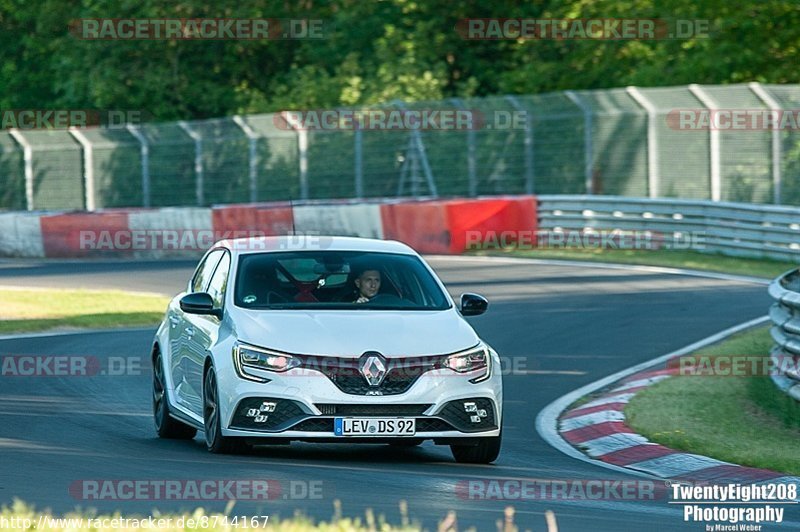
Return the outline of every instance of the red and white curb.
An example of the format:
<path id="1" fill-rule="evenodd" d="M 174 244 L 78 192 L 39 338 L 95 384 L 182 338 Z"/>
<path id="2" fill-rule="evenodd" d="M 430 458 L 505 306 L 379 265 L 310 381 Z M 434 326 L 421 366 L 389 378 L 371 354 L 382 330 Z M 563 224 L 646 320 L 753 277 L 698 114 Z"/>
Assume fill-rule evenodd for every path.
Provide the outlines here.
<path id="1" fill-rule="evenodd" d="M 652 442 L 635 432 L 626 424 L 624 410 L 629 401 L 640 391 L 677 373 L 677 369 L 651 369 L 666 366 L 668 361 L 696 350 L 737 332 L 766 321 L 766 316 L 737 326 L 672 353 L 611 376 L 582 388 L 557 400 L 542 411 L 537 419 L 537 430 L 550 444 L 569 455 L 597 465 L 640 476 L 690 483 L 800 484 L 800 478 L 764 469 L 742 466 L 699 455 L 674 450 Z M 573 408 L 567 408 L 581 397 L 593 394 L 602 389 L 608 389 L 600 395 L 592 396 L 592 400 Z"/>

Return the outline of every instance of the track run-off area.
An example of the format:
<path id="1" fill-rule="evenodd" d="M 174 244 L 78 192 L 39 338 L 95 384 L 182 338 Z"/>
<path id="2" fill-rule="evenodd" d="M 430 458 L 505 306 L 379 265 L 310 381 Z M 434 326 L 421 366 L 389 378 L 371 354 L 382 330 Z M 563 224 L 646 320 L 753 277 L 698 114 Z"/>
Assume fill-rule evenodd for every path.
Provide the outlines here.
<path id="1" fill-rule="evenodd" d="M 96 357 L 100 368 L 108 368 L 107 359 L 128 361 L 121 371 L 100 371 L 94 376 L 0 376 L 0 506 L 16 498 L 60 514 L 78 508 L 145 516 L 202 507 L 218 513 L 225 509 L 227 500 L 182 500 L 145 498 L 92 500 L 81 487 L 92 481 L 174 481 L 269 480 L 282 488 L 270 501 L 238 500 L 230 515 L 291 517 L 297 510 L 317 519 L 330 519 L 338 498 L 344 516 L 362 516 L 368 507 L 392 523 L 400 523 L 399 501 L 407 500 L 409 516 L 431 530 L 451 510 L 456 512 L 460 529 L 494 530 L 507 505 L 516 508 L 515 522 L 520 530 L 545 530 L 544 511 L 554 511 L 560 530 L 702 530 L 704 523 L 684 523 L 681 508 L 668 504 L 669 497 L 585 500 L 543 500 L 508 489 L 505 497 L 485 497 L 468 486 L 509 486 L 536 481 L 642 481 L 637 477 L 572 458 L 549 445 L 536 431 L 536 415 L 550 403 L 580 387 L 766 314 L 771 301 L 764 285 L 734 278 L 678 274 L 657 269 L 525 260 L 435 256 L 427 258 L 455 298 L 463 292 L 479 292 L 491 301 L 487 314 L 468 319 L 478 333 L 502 355 L 505 376 L 503 448 L 495 465 L 456 465 L 448 449 L 428 443 L 409 449 L 379 445 L 346 445 L 294 443 L 289 446 L 266 446 L 236 457 L 207 453 L 201 433 L 191 442 L 157 439 L 151 413 L 151 368 L 149 350 L 155 328 L 96 332 L 72 332 L 0 338 L 0 355 L 55 355 Z M 134 290 L 172 295 L 181 291 L 196 265 L 193 261 L 148 262 L 14 261 L 0 262 L 0 285 L 13 286 Z M 785 527 L 799 527 L 796 507 L 786 508 Z"/>

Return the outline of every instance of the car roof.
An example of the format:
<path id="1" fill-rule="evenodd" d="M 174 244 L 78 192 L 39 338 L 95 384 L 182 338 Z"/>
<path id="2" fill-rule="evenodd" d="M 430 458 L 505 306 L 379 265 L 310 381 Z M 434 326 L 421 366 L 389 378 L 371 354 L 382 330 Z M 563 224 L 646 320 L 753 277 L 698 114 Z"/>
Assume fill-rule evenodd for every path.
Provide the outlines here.
<path id="1" fill-rule="evenodd" d="M 222 240 L 217 242 L 213 247 L 223 247 L 237 254 L 245 254 L 290 251 L 352 251 L 375 252 L 417 255 L 415 251 L 405 244 L 397 241 L 355 237 L 316 235 L 289 235 L 285 236 L 274 236 L 241 238 Z"/>

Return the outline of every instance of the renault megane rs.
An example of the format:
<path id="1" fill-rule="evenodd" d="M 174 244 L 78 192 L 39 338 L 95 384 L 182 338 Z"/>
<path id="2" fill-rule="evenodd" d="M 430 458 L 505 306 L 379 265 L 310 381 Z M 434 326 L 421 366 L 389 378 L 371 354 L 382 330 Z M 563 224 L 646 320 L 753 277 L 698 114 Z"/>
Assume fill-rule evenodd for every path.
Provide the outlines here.
<path id="1" fill-rule="evenodd" d="M 200 261 L 184 292 L 173 298 L 153 342 L 153 404 L 156 429 L 161 438 L 191 438 L 201 429 L 210 452 L 235 452 L 252 445 L 298 441 L 416 445 L 427 439 L 449 447 L 458 462 L 489 463 L 496 459 L 500 450 L 502 422 L 502 379 L 498 354 L 480 338 L 463 317 L 482 314 L 489 303 L 479 295 L 464 293 L 456 305 L 430 266 L 411 248 L 399 242 L 343 237 L 288 236 L 227 240 L 215 244 Z"/>

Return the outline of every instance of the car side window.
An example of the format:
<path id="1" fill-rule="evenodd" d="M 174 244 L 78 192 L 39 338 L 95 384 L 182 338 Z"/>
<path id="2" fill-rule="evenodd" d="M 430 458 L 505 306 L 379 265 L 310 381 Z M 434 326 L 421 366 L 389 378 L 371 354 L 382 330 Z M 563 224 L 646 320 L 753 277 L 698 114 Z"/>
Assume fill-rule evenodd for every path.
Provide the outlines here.
<path id="1" fill-rule="evenodd" d="M 220 258 L 224 252 L 223 250 L 215 250 L 209 254 L 198 268 L 192 283 L 192 292 L 202 292 L 208 285 L 208 283 L 218 263 Z"/>
<path id="2" fill-rule="evenodd" d="M 208 286 L 207 291 L 211 296 L 214 303 L 214 308 L 223 308 L 224 296 L 227 286 L 228 275 L 231 262 L 230 256 L 228 253 L 224 253 L 212 277 Z"/>

